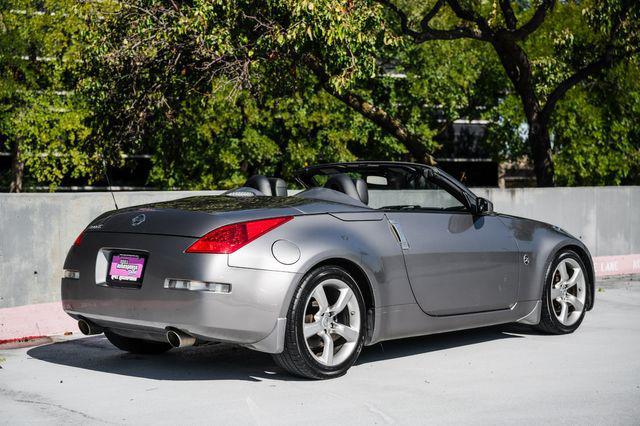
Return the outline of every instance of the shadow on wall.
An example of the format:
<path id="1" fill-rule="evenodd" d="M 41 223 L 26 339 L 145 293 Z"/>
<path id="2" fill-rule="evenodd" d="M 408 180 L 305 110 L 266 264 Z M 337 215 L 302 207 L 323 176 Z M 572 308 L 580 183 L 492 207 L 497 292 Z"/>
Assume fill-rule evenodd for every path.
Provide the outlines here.
<path id="1" fill-rule="evenodd" d="M 267 378 L 274 380 L 302 380 L 286 373 L 276 366 L 270 355 L 227 344 L 215 344 L 171 350 L 165 354 L 153 356 L 128 354 L 116 349 L 104 336 L 100 335 L 40 346 L 27 351 L 29 356 L 47 362 L 106 373 L 161 380 L 235 380 L 258 381 Z M 356 364 L 363 364 L 470 345 L 479 344 L 499 339 L 522 338 L 534 332 L 530 329 L 513 325 L 505 325 L 478 329 L 392 341 L 365 348 Z"/>

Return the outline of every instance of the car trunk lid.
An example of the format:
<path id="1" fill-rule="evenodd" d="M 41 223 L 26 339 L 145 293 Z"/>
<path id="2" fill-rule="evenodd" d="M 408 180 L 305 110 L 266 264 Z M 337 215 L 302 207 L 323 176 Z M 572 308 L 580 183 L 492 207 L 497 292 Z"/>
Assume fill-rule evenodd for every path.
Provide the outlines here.
<path id="1" fill-rule="evenodd" d="M 302 214 L 295 206 L 305 204 L 308 200 L 292 197 L 249 197 L 245 198 L 224 196 L 206 196 L 204 197 L 191 197 L 170 201 L 131 207 L 108 212 L 95 219 L 87 228 L 87 232 L 112 232 L 200 237 L 215 228 L 231 223 L 264 218 Z"/>

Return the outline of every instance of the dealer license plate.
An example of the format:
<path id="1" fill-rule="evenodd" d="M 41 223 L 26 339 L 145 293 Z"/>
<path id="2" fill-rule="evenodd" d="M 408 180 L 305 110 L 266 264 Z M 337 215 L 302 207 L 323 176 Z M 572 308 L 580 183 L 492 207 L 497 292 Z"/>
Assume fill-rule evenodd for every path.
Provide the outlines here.
<path id="1" fill-rule="evenodd" d="M 141 287 L 147 256 L 143 254 L 113 252 L 111 257 L 109 269 L 107 276 L 107 281 L 110 285 L 121 286 L 126 286 Z"/>

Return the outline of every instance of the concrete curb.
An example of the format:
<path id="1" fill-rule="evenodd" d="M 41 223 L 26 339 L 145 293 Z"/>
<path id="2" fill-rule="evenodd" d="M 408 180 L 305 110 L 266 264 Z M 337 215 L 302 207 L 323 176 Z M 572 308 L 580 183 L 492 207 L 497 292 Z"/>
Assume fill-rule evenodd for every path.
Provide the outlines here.
<path id="1" fill-rule="evenodd" d="M 0 344 L 5 341 L 23 338 L 27 336 L 44 336 L 59 335 L 68 332 L 77 332 L 76 322 L 63 311 L 60 302 L 36 304 L 0 309 Z M 597 279 L 620 277 L 640 274 L 640 254 L 619 256 L 607 256 L 593 258 Z"/>
<path id="2" fill-rule="evenodd" d="M 73 332 L 77 331 L 76 322 L 63 311 L 60 301 L 51 303 L 33 304 L 29 305 L 0 309 L 0 342 L 4 340 L 11 340 L 28 336 L 46 336 L 63 334 L 66 332 Z"/>
<path id="3" fill-rule="evenodd" d="M 611 256 L 602 256 L 593 258 L 596 277 L 598 278 L 621 275 L 631 275 L 640 273 L 640 254 L 629 254 L 631 255 Z"/>

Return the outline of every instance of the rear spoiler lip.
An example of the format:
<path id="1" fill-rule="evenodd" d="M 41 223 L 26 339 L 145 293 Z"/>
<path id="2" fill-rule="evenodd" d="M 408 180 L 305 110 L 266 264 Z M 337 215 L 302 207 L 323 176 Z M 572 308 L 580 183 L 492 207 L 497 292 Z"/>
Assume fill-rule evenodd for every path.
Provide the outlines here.
<path id="1" fill-rule="evenodd" d="M 185 235 L 181 234 L 174 234 L 151 232 L 141 232 L 131 231 L 121 230 L 123 231 L 115 230 L 98 230 L 94 229 L 94 230 L 87 229 L 84 234 L 117 234 L 140 235 L 159 236 L 168 237 L 187 238 L 191 238 L 196 239 L 202 236 Z"/>

